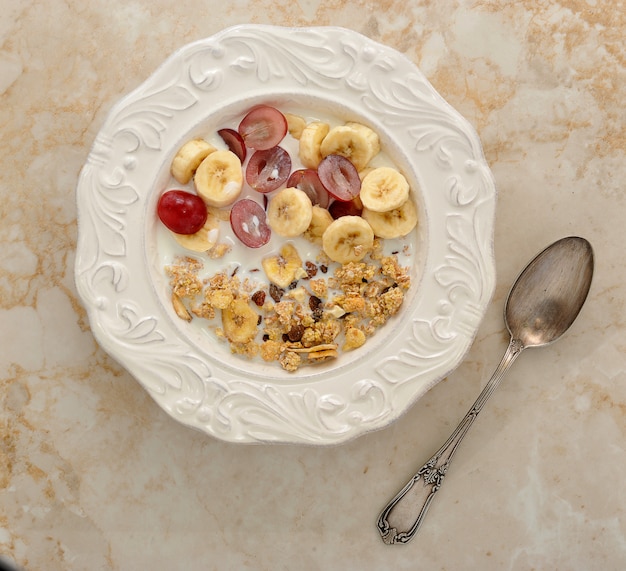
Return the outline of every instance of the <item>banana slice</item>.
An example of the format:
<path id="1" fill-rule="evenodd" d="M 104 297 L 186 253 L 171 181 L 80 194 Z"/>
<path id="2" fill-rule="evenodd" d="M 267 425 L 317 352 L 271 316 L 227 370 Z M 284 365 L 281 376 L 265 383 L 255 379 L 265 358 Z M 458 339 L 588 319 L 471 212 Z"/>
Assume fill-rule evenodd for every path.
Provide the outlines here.
<path id="1" fill-rule="evenodd" d="M 248 343 L 254 338 L 257 332 L 259 314 L 251 308 L 248 302 L 242 298 L 235 298 L 227 308 L 222 310 L 221 314 L 224 333 L 228 340 L 234 343 Z"/>
<path id="2" fill-rule="evenodd" d="M 295 280 L 307 275 L 302 265 L 301 259 L 295 247 L 291 243 L 287 243 L 281 249 L 279 255 L 266 258 L 262 260 L 262 266 L 269 280 L 275 284 L 282 288 L 286 288 Z"/>
<path id="3" fill-rule="evenodd" d="M 292 237 L 299 236 L 308 229 L 312 219 L 312 204 L 310 199 L 304 191 L 296 188 L 289 187 L 282 190 L 273 197 L 268 205 L 267 216 L 268 223 L 271 229 L 281 236 L 286 237 Z"/>
<path id="4" fill-rule="evenodd" d="M 368 222 L 359 216 L 344 216 L 332 222 L 325 231 L 322 238 L 322 247 L 327 256 L 332 260 L 343 264 L 344 263 L 360 261 L 373 247 L 374 233 Z"/>
<path id="5" fill-rule="evenodd" d="M 409 198 L 409 184 L 405 177 L 396 169 L 388 167 L 381 167 L 373 170 L 363 179 L 361 187 L 360 196 L 363 206 L 371 211 L 380 212 L 386 212 L 400 207 Z"/>
<path id="6" fill-rule="evenodd" d="M 197 233 L 186 235 L 170 232 L 179 245 L 187 249 L 196 252 L 206 252 L 214 247 L 219 237 L 219 220 L 210 212 L 208 212 L 207 220 L 202 228 Z"/>
<path id="7" fill-rule="evenodd" d="M 365 208 L 362 213 L 362 217 L 368 222 L 373 230 L 375 235 L 384 239 L 392 239 L 404 236 L 411 232 L 417 224 L 418 220 L 417 209 L 412 199 L 409 199 L 398 208 L 385 212 L 375 212 Z"/>
<path id="8" fill-rule="evenodd" d="M 300 139 L 303 131 L 306 126 L 306 120 L 301 116 L 289 113 L 284 113 L 288 126 L 288 131 L 292 137 L 296 139 Z"/>
<path id="9" fill-rule="evenodd" d="M 379 153 L 380 149 L 380 143 L 378 135 L 370 128 L 358 123 L 351 122 L 344 125 L 332 128 L 322 142 L 320 148 L 320 152 L 323 158 L 334 153 L 343 156 L 351 161 L 358 171 L 360 171 L 366 168 L 371 159 Z"/>
<path id="10" fill-rule="evenodd" d="M 302 131 L 299 141 L 299 157 L 304 167 L 312 169 L 317 169 L 322 158 L 320 151 L 320 146 L 329 132 L 330 128 L 328 124 L 321 122 L 310 122 Z"/>
<path id="11" fill-rule="evenodd" d="M 243 175 L 241 161 L 233 152 L 226 150 L 218 150 L 209 155 L 201 162 L 196 171 L 194 181 L 197 193 L 204 200 L 207 205 L 220 208 L 232 204 L 239 196 L 243 187 Z"/>
<path id="12" fill-rule="evenodd" d="M 330 214 L 328 210 L 316 205 L 312 209 L 312 217 L 310 225 L 304 233 L 304 237 L 311 242 L 320 245 L 322 244 L 322 237 L 326 229 L 333 221 L 332 215 Z"/>
<path id="13" fill-rule="evenodd" d="M 173 177 L 181 184 L 187 184 L 191 179 L 199 165 L 209 155 L 217 149 L 203 139 L 193 139 L 184 144 L 177 152 L 171 164 L 170 170 Z"/>

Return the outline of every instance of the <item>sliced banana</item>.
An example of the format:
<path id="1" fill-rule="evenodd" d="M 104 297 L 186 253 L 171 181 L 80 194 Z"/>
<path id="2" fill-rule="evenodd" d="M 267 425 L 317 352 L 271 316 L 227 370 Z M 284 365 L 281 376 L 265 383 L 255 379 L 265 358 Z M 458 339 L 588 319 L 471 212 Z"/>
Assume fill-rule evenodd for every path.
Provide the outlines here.
<path id="1" fill-rule="evenodd" d="M 366 208 L 362 211 L 362 216 L 370 225 L 373 230 L 375 235 L 384 239 L 392 239 L 404 236 L 411 232 L 417 224 L 418 220 L 417 209 L 412 199 L 408 198 L 400 207 L 390 211 L 384 212 L 377 212 L 371 211 Z"/>
<path id="2" fill-rule="evenodd" d="M 257 331 L 259 314 L 251 308 L 248 302 L 242 298 L 235 298 L 227 308 L 222 310 L 221 314 L 224 333 L 228 340 L 234 343 L 249 343 L 256 335 Z"/>
<path id="3" fill-rule="evenodd" d="M 332 260 L 343 264 L 344 263 L 360 261 L 373 248 L 374 232 L 366 220 L 359 216 L 345 216 L 333 221 L 328 227 L 324 233 L 322 239 L 322 247 L 327 256 Z"/>
<path id="4" fill-rule="evenodd" d="M 306 126 L 306 120 L 301 116 L 290 113 L 284 113 L 288 126 L 288 131 L 292 137 L 296 139 L 300 139 L 303 131 Z"/>
<path id="5" fill-rule="evenodd" d="M 218 150 L 209 155 L 201 162 L 196 171 L 194 181 L 197 193 L 204 200 L 207 205 L 220 208 L 232 204 L 239 196 L 243 187 L 243 175 L 241 161 L 234 153 L 228 150 Z"/>
<path id="6" fill-rule="evenodd" d="M 305 168 L 316 169 L 323 157 L 320 152 L 320 146 L 329 132 L 330 128 L 328 124 L 323 122 L 311 122 L 303 129 L 299 141 L 299 157 L 302 163 Z"/>
<path id="7" fill-rule="evenodd" d="M 171 164 L 170 170 L 173 177 L 181 184 L 186 184 L 190 181 L 196 170 L 203 160 L 210 154 L 216 151 L 216 148 L 202 139 L 194 139 L 185 143 L 177 152 Z"/>
<path id="8" fill-rule="evenodd" d="M 278 255 L 265 258 L 261 262 L 266 275 L 271 282 L 282 288 L 286 288 L 295 280 L 305 276 L 306 272 L 302 266 L 302 261 L 296 249 L 293 244 L 287 243 L 281 249 Z"/>
<path id="9" fill-rule="evenodd" d="M 310 199 L 304 191 L 296 188 L 288 187 L 277 193 L 270 201 L 267 212 L 267 218 L 270 228 L 279 235 L 285 237 L 292 237 L 299 236 L 308 229 L 312 219 L 312 204 Z"/>
<path id="10" fill-rule="evenodd" d="M 409 198 L 409 184 L 405 177 L 396 169 L 389 167 L 380 167 L 373 170 L 363 179 L 360 194 L 360 198 L 364 207 L 371 211 L 380 212 L 386 212 L 400 207 Z"/>
<path id="11" fill-rule="evenodd" d="M 174 238 L 182 247 L 195 252 L 206 252 L 215 246 L 219 237 L 219 220 L 210 212 L 208 212 L 207 220 L 202 228 L 196 233 L 187 235 L 179 234 L 172 232 L 171 233 Z"/>
<path id="12" fill-rule="evenodd" d="M 364 125 L 352 122 L 344 125 L 335 127 L 330 130 L 322 142 L 320 148 L 320 152 L 323 158 L 334 153 L 348 158 L 359 172 L 366 168 L 371 159 L 379 153 L 380 149 L 380 143 L 378 135 L 371 129 Z"/>
<path id="13" fill-rule="evenodd" d="M 310 225 L 304 233 L 304 237 L 311 242 L 320 245 L 322 244 L 322 237 L 326 228 L 334 221 L 328 210 L 316 205 L 312 209 L 312 217 Z"/>

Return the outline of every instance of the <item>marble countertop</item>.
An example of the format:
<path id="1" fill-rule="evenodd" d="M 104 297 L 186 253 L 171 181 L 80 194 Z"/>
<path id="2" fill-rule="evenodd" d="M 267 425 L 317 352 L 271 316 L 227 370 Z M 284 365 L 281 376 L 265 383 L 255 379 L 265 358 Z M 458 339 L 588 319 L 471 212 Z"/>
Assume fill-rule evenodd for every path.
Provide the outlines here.
<path id="1" fill-rule="evenodd" d="M 79 2 L 7 0 L 0 16 L 0 241 L 0 554 L 28 571 L 183 569 L 322 570 L 438 569 L 443 570 L 626 569 L 626 423 L 624 218 L 626 166 L 626 52 L 626 9 L 621 1 L 458 0 L 451 2 L 285 0 L 149 2 L 145 0 Z M 339 25 L 398 49 L 416 63 L 439 92 L 477 129 L 498 188 L 495 246 L 498 286 L 476 339 L 462 364 L 391 426 L 336 447 L 238 445 L 225 443 L 179 425 L 167 416 L 132 377 L 96 344 L 73 281 L 77 228 L 74 195 L 78 174 L 112 104 L 145 80 L 174 49 L 231 25 L 250 22 L 283 25 Z M 490 375 L 508 343 L 501 310 L 512 280 L 531 257 L 552 241 L 572 233 L 586 237 L 595 249 L 596 271 L 587 304 L 566 337 L 548 348 L 524 352 L 456 455 L 445 484 L 416 539 L 406 546 L 386 546 L 380 539 L 374 522 L 385 503 L 450 434 Z"/>

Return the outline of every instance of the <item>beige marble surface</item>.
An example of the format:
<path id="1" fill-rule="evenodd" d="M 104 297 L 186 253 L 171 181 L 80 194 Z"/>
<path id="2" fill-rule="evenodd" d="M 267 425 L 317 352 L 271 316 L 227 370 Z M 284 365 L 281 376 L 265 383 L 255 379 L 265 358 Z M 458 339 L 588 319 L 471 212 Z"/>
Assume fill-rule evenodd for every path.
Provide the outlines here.
<path id="1" fill-rule="evenodd" d="M 476 0 L 341 2 L 335 0 L 125 1 L 3 0 L 0 21 L 0 552 L 30 571 L 186 569 L 323 570 L 437 569 L 441 570 L 626 569 L 626 419 L 624 231 L 626 162 L 626 8 L 621 0 Z M 478 130 L 499 189 L 495 244 L 498 273 L 497 292 L 466 361 L 392 426 L 335 448 L 228 445 L 179 425 L 159 409 L 141 387 L 96 345 L 74 287 L 73 270 L 77 226 L 74 193 L 78 173 L 111 105 L 141 82 L 177 47 L 233 24 L 248 22 L 294 25 L 342 25 L 397 48 L 418 64 L 433 84 Z M 587 305 L 567 336 L 553 347 L 525 352 L 484 412 L 456 457 L 447 482 L 417 538 L 407 546 L 384 546 L 374 524 L 385 502 L 442 442 L 473 401 L 506 347 L 501 307 L 511 281 L 533 254 L 555 239 L 573 233 L 590 239 L 596 252 L 596 274 Z"/>

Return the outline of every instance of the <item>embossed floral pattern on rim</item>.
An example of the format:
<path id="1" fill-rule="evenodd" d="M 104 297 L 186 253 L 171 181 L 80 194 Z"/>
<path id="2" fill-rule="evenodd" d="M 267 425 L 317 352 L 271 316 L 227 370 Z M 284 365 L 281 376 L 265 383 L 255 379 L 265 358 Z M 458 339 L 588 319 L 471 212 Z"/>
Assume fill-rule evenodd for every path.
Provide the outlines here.
<path id="1" fill-rule="evenodd" d="M 469 123 L 445 102 L 410 59 L 353 31 L 337 27 L 289 28 L 243 24 L 179 49 L 147 80 L 112 109 L 94 143 L 77 185 L 79 231 L 75 272 L 78 291 L 85 304 L 94 335 L 103 348 L 126 368 L 172 418 L 225 441 L 300 443 L 320 445 L 338 444 L 392 423 L 424 393 L 459 364 L 471 344 L 495 288 L 493 245 L 496 190 L 477 135 Z M 155 192 L 179 143 L 195 131 L 200 117 L 209 122 L 225 111 L 233 115 L 260 101 L 287 101 L 296 99 L 340 114 L 348 112 L 377 129 L 383 139 L 393 144 L 394 157 L 421 187 L 421 223 L 425 233 L 419 273 L 403 317 L 389 324 L 379 343 L 358 358 L 290 378 L 260 371 L 257 377 L 227 359 L 216 359 L 191 342 L 165 311 L 155 287 L 151 270 L 150 229 Z"/>

